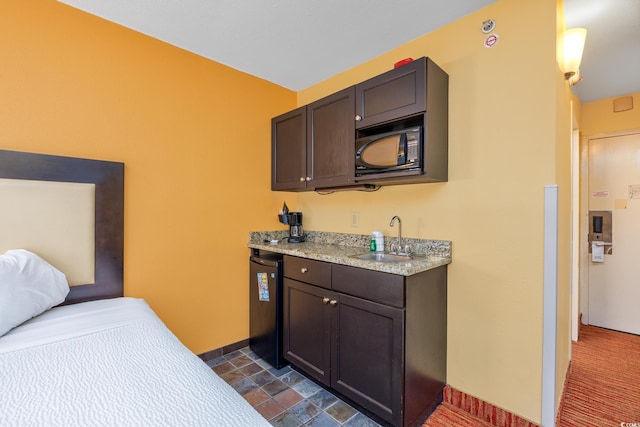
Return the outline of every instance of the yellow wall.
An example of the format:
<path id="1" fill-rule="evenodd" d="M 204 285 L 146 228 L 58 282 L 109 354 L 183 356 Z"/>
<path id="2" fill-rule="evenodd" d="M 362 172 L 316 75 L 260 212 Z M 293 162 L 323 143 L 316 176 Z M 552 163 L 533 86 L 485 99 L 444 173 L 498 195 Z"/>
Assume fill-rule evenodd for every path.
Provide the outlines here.
<path id="1" fill-rule="evenodd" d="M 564 9 L 561 0 L 556 0 L 557 17 L 556 22 L 556 58 L 558 64 L 556 78 L 556 157 L 555 162 L 559 204 L 558 219 L 558 266 L 557 270 L 558 278 L 557 304 L 556 375 L 556 411 L 560 403 L 569 366 L 571 350 L 571 226 L 572 213 L 571 208 L 572 195 L 571 182 L 571 137 L 574 119 L 572 115 L 577 116 L 580 109 L 580 102 L 572 93 L 564 77 L 564 32 L 565 28 Z"/>
<path id="2" fill-rule="evenodd" d="M 613 112 L 613 101 L 620 97 L 609 98 L 583 104 L 580 125 L 581 135 L 588 136 L 627 130 L 635 130 L 640 129 L 640 92 L 627 95 L 632 96 L 634 109 L 616 113 Z"/>
<path id="3" fill-rule="evenodd" d="M 566 85 L 556 59 L 556 0 L 502 0 L 449 25 L 299 93 L 298 104 L 302 105 L 391 68 L 401 58 L 429 56 L 450 75 L 449 162 L 449 181 L 444 183 L 386 187 L 375 193 L 344 192 L 326 196 L 306 192 L 298 196 L 298 209 L 304 212 L 306 229 L 368 234 L 375 229 L 382 229 L 386 236 L 395 236 L 397 229 L 387 226 L 393 214 L 402 217 L 404 234 L 411 237 L 452 240 L 453 261 L 448 270 L 448 339 L 447 382 L 454 387 L 536 422 L 540 422 L 543 264 L 543 203 L 544 185 L 560 184 L 561 215 L 569 216 L 568 157 L 570 129 Z M 568 303 L 568 220 L 560 219 L 560 304 Z M 483 46 L 482 21 L 494 18 L 500 40 L 492 50 Z M 359 212 L 360 227 L 350 227 L 351 212 Z M 567 342 L 559 350 L 559 359 L 567 358 L 568 346 Z M 565 307 L 558 317 L 568 317 Z"/>
<path id="4" fill-rule="evenodd" d="M 248 337 L 248 231 L 259 229 L 281 229 L 275 215 L 282 204 L 282 195 L 270 192 L 270 122 L 270 118 L 296 106 L 295 93 L 50 0 L 7 0 L 0 2 L 0 148 L 125 162 L 125 295 L 145 298 L 177 336 L 196 354 L 241 340 Z"/>

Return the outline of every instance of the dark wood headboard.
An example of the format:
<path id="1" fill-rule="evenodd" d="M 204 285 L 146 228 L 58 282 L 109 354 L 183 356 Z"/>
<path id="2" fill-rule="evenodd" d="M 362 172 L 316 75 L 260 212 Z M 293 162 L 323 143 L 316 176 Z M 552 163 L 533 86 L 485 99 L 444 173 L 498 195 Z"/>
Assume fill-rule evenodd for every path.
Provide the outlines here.
<path id="1" fill-rule="evenodd" d="M 124 231 L 124 163 L 28 153 L 4 150 L 0 150 L 0 178 L 95 184 L 95 282 L 72 287 L 64 303 L 69 304 L 85 301 L 123 296 L 123 253 Z"/>

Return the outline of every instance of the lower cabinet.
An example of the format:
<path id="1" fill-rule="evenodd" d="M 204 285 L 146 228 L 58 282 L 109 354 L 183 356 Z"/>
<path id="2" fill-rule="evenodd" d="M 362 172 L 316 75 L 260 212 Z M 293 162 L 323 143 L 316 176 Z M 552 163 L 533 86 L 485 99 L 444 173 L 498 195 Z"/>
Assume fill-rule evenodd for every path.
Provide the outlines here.
<path id="1" fill-rule="evenodd" d="M 394 426 L 420 425 L 441 400 L 446 368 L 446 266 L 408 277 L 317 261 L 305 260 L 306 266 L 301 267 L 299 258 L 285 256 L 284 303 L 284 356 L 295 366 L 313 378 Z M 322 269 L 331 268 L 331 278 L 320 281 L 299 276 L 298 271 L 317 271 L 318 263 L 323 264 Z M 287 274 L 287 257 L 296 268 Z M 416 301 L 406 301 L 409 296 Z"/>
<path id="2" fill-rule="evenodd" d="M 325 385 L 330 385 L 331 333 L 331 312 L 328 305 L 323 302 L 330 292 L 318 287 L 306 284 L 285 278 L 283 283 L 284 295 L 284 333 L 283 342 L 285 358 Z"/>
<path id="3" fill-rule="evenodd" d="M 331 375 L 331 387 L 388 421 L 394 422 L 394 415 L 401 413 L 403 350 L 404 310 L 385 306 L 338 293 L 337 302 L 333 312 Z"/>

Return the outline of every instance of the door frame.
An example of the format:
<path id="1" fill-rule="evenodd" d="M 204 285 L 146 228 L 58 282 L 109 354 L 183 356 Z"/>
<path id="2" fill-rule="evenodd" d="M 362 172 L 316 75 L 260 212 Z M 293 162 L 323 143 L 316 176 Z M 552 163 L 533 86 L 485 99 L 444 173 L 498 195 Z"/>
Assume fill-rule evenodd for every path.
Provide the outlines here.
<path id="1" fill-rule="evenodd" d="M 580 297 L 581 293 L 579 288 L 580 278 L 580 261 L 581 257 L 580 248 L 580 219 L 581 205 L 580 207 L 581 193 L 580 189 L 581 167 L 580 137 L 578 128 L 573 128 L 571 136 L 571 237 L 570 286 L 571 308 L 571 341 L 578 341 L 578 337 L 580 317 Z M 571 344 L 569 346 L 570 355 L 571 357 Z"/>
<path id="2" fill-rule="evenodd" d="M 588 136 L 583 136 L 580 141 L 580 214 L 579 237 L 578 241 L 579 249 L 579 301 L 578 312 L 572 313 L 572 319 L 579 318 L 582 314 L 582 324 L 589 324 L 589 313 L 588 309 L 589 295 L 589 263 L 588 240 L 587 236 L 589 228 L 588 220 L 589 210 L 589 190 L 588 186 L 589 178 L 589 172 L 588 168 L 589 160 L 589 141 L 632 135 L 640 135 L 640 128 L 604 133 Z"/>

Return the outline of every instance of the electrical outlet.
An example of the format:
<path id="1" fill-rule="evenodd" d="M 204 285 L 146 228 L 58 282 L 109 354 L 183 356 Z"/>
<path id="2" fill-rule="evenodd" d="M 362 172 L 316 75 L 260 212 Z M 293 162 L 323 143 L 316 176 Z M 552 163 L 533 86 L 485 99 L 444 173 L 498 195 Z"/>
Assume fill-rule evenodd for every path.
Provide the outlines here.
<path id="1" fill-rule="evenodd" d="M 351 212 L 351 227 L 359 227 L 359 212 Z"/>

